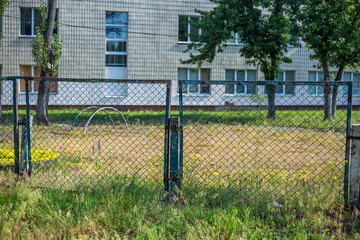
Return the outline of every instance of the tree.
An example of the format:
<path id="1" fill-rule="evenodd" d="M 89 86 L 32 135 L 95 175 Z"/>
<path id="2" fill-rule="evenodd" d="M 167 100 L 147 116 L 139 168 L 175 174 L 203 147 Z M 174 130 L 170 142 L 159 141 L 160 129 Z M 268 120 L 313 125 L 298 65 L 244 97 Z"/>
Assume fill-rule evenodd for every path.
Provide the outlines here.
<path id="1" fill-rule="evenodd" d="M 9 5 L 9 1 L 7 0 L 0 0 L 0 18 L 3 15 L 6 9 Z M 2 82 L 0 82 L 0 123 L 3 120 L 2 115 Z M 0 48 L 1 46 L 1 38 L 2 36 L 0 32 L 0 34 Z"/>
<path id="2" fill-rule="evenodd" d="M 350 67 L 355 69 L 359 67 L 360 59 L 360 44 L 359 40 L 360 34 L 360 2 L 356 0 L 305 0 L 299 12 L 298 18 L 301 22 L 301 31 L 303 40 L 306 42 L 308 49 L 313 51 L 310 57 L 320 62 L 316 67 L 323 69 L 325 81 L 331 81 L 329 67 L 333 66 L 338 68 L 334 81 L 341 81 L 345 69 Z M 324 120 L 330 120 L 335 117 L 336 113 L 337 98 L 338 92 L 338 86 L 325 86 L 324 91 Z"/>
<path id="3" fill-rule="evenodd" d="M 9 0 L 0 0 L 0 16 L 3 15 L 6 9 L 9 5 Z M 0 33 L 0 39 L 1 41 L 1 37 L 2 37 Z M 1 47 L 1 43 L 0 41 L 0 45 Z"/>
<path id="4" fill-rule="evenodd" d="M 222 52 L 228 40 L 231 39 L 234 33 L 238 33 L 239 39 L 243 44 L 240 50 L 241 55 L 246 58 L 247 63 L 259 67 L 264 74 L 267 81 L 273 81 L 281 70 L 279 66 L 283 63 L 292 63 L 291 59 L 285 55 L 288 45 L 293 45 L 297 44 L 297 32 L 298 28 L 295 20 L 291 17 L 296 5 L 290 0 L 209 0 L 217 5 L 213 10 L 207 11 L 203 11 L 195 10 L 201 15 L 201 19 L 196 23 L 191 23 L 196 27 L 201 28 L 202 32 L 200 39 L 200 43 L 191 43 L 186 51 L 197 50 L 198 54 L 189 53 L 191 58 L 181 63 L 196 63 L 200 66 L 205 61 L 212 62 L 218 52 Z M 275 85 L 267 85 L 266 90 L 268 101 L 268 118 L 275 119 L 276 115 L 275 104 Z"/>
<path id="5" fill-rule="evenodd" d="M 48 4 L 43 3 L 40 8 L 41 22 L 40 26 L 36 30 L 36 36 L 33 41 L 32 45 L 33 49 L 32 52 L 36 67 L 41 68 L 41 77 L 48 78 L 52 77 L 57 73 L 58 69 L 58 62 L 60 58 L 61 54 L 62 44 L 62 40 L 55 34 L 53 37 L 53 32 L 55 23 L 57 0 L 48 0 Z M 36 118 L 38 122 L 46 125 L 50 124 L 48 117 L 48 107 L 50 92 L 50 85 L 49 81 L 44 80 L 39 82 L 39 89 L 37 101 L 36 112 Z"/>

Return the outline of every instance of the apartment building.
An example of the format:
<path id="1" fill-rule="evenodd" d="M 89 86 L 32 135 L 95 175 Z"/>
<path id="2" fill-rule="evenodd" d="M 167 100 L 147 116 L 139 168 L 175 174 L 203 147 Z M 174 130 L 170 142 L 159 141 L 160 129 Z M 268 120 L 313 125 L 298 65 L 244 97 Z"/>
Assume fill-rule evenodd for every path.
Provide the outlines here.
<path id="1" fill-rule="evenodd" d="M 189 20 L 196 20 L 198 16 L 194 9 L 209 10 L 214 6 L 207 0 L 150 1 L 146 0 L 63 0 L 58 2 L 57 26 L 56 31 L 63 40 L 63 46 L 58 75 L 62 78 L 87 78 L 172 80 L 172 104 L 178 104 L 177 94 L 178 80 L 231 80 L 252 81 L 264 80 L 264 74 L 254 66 L 246 64 L 245 58 L 240 56 L 239 51 L 242 45 L 235 35 L 223 52 L 218 54 L 212 63 L 206 63 L 198 70 L 196 65 L 181 64 L 180 59 L 187 60 L 190 53 L 183 53 L 191 40 L 187 33 L 201 34 L 201 29 L 195 29 L 189 24 Z M 39 70 L 34 67 L 31 44 L 40 21 L 38 8 L 41 0 L 12 0 L 1 21 L 2 29 L 2 46 L 0 50 L 0 63 L 2 76 L 39 76 Z M 99 88 L 88 88 L 85 83 L 71 83 L 59 82 L 51 85 L 50 105 L 108 105 L 137 104 L 127 96 L 133 92 L 143 91 L 142 97 L 147 98 L 154 91 L 143 89 L 149 85 L 142 85 L 99 83 Z M 230 102 L 239 105 L 254 94 L 265 94 L 264 87 L 209 86 L 208 85 L 194 85 L 184 86 L 184 97 L 188 104 L 194 103 L 204 105 L 212 104 L 223 105 Z M 317 63 L 309 59 L 310 52 L 304 46 L 300 48 L 290 47 L 287 54 L 292 60 L 292 64 L 282 64 L 282 71 L 276 79 L 282 81 L 322 81 L 322 71 L 313 67 Z M 308 87 L 304 93 L 304 88 L 286 87 L 277 87 L 277 94 L 282 96 L 280 104 L 311 105 L 314 101 L 323 97 L 321 87 Z M 345 71 L 344 80 L 354 81 L 354 104 L 360 104 L 360 74 L 350 71 Z M 3 87 L 3 99 L 10 99 L 5 96 L 13 93 L 9 84 Z M 34 105 L 38 85 L 32 82 L 31 91 Z M 24 99 L 24 84 L 20 82 L 19 92 L 20 102 Z M 73 97 L 61 98 L 63 91 L 73 92 Z M 164 104 L 149 100 L 148 105 L 160 105 Z M 345 94 L 345 89 L 341 89 L 341 94 Z M 80 94 L 88 97 L 76 97 Z"/>

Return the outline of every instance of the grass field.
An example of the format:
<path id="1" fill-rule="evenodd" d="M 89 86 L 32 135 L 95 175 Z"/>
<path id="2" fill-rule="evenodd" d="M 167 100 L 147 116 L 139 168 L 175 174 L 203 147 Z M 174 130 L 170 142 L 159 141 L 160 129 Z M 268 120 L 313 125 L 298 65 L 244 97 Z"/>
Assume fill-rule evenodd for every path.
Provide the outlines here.
<path id="1" fill-rule="evenodd" d="M 171 205 L 166 202 L 166 197 L 158 184 L 147 182 L 137 183 L 133 181 L 129 183 L 121 181 L 109 188 L 101 189 L 101 185 L 96 193 L 88 191 L 78 193 L 64 190 L 49 190 L 33 189 L 27 180 L 20 183 L 15 183 L 11 175 L 0 171 L 0 238 L 5 239 L 359 239 L 360 220 L 357 215 L 359 211 L 345 211 L 332 195 L 324 194 L 311 195 L 301 194 L 287 199 L 279 205 L 274 202 L 269 202 L 266 195 L 245 203 L 236 200 L 228 201 L 219 198 L 206 188 L 201 189 L 188 187 L 184 187 L 180 202 L 176 205 Z"/>
<path id="2" fill-rule="evenodd" d="M 334 121 L 322 121 L 322 111 L 278 111 L 278 121 L 267 121 L 265 111 L 210 112 L 200 111 L 185 111 L 184 142 L 184 177 L 182 197 L 178 206 L 168 206 L 163 191 L 164 112 L 123 112 L 129 126 L 128 130 L 117 114 L 111 113 L 115 120 L 115 131 L 104 113 L 98 114 L 84 135 L 82 127 L 77 127 L 70 133 L 72 122 L 79 111 L 69 110 L 64 111 L 49 111 L 52 126 L 35 126 L 33 134 L 33 148 L 52 151 L 61 154 L 61 159 L 36 167 L 29 183 L 12 184 L 13 177 L 10 173 L 0 172 L 1 194 L 0 206 L 3 210 L 0 217 L 1 235 L 7 238 L 46 238 L 50 236 L 57 238 L 99 238 L 178 239 L 225 239 L 294 238 L 298 239 L 357 238 L 360 225 L 357 218 L 357 211 L 352 212 L 344 211 L 342 197 L 345 142 L 346 112 L 340 109 Z M 0 149 L 12 149 L 11 112 L 5 112 L 5 123 L 0 126 Z M 353 112 L 353 122 L 360 120 L 360 112 Z M 79 124 L 84 124 L 89 116 L 79 118 Z"/>

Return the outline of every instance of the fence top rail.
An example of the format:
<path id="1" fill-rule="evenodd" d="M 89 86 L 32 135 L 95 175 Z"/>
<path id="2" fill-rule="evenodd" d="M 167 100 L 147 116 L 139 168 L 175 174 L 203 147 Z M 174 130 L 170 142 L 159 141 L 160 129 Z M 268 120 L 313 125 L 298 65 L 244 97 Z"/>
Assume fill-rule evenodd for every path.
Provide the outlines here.
<path id="1" fill-rule="evenodd" d="M 212 80 L 208 81 L 198 80 L 179 80 L 179 84 L 201 84 L 222 85 L 265 85 L 263 86 L 270 85 L 305 85 L 310 86 L 308 85 L 319 86 L 328 86 L 326 85 L 334 86 L 338 85 L 337 86 L 341 85 L 345 86 L 349 86 L 353 84 L 351 81 L 331 81 L 327 82 L 323 81 L 234 81 Z"/>
<path id="2" fill-rule="evenodd" d="M 22 79 L 26 80 L 45 81 L 50 81 L 71 82 L 83 82 L 102 83 L 142 83 L 163 84 L 171 84 L 171 80 L 157 79 L 110 79 L 90 78 L 47 78 L 41 77 L 21 76 L 9 76 L 7 77 L 0 77 L 0 80 L 13 80 Z"/>

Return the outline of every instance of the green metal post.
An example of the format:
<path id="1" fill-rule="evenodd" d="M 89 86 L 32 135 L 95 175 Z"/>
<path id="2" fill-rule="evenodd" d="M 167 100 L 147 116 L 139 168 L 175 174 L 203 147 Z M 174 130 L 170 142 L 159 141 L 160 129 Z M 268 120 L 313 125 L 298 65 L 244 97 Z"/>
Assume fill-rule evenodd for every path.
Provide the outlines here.
<path id="1" fill-rule="evenodd" d="M 184 121 L 183 112 L 183 94 L 182 90 L 183 86 L 181 82 L 179 82 L 179 106 L 180 124 L 180 129 L 183 130 Z M 181 170 L 180 175 L 181 180 L 183 177 L 183 131 L 180 131 L 180 167 Z"/>
<path id="2" fill-rule="evenodd" d="M 18 122 L 18 90 L 17 79 L 12 79 L 13 81 L 13 114 L 14 134 L 14 170 L 16 174 L 19 174 L 19 141 Z"/>
<path id="3" fill-rule="evenodd" d="M 170 183 L 170 201 L 174 203 L 177 201 L 179 194 L 181 190 L 181 184 L 182 166 L 180 154 L 181 153 L 180 148 L 180 142 L 182 129 L 180 127 L 180 118 L 178 117 L 173 117 L 175 118 L 170 118 L 170 160 L 169 173 L 170 179 L 169 177 Z"/>
<path id="4" fill-rule="evenodd" d="M 31 150 L 32 132 L 32 119 L 30 119 L 30 112 L 29 93 L 29 81 L 30 80 L 26 79 L 26 126 L 27 142 L 27 146 L 26 165 L 27 173 L 30 177 L 32 171 L 32 167 Z"/>
<path id="5" fill-rule="evenodd" d="M 164 189 L 167 193 L 169 190 L 169 161 L 170 155 L 169 157 L 170 140 L 169 136 L 170 132 L 169 125 L 170 114 L 171 100 L 171 84 L 167 84 L 166 101 L 165 123 L 165 133 L 164 152 L 164 176 L 163 174 L 164 180 Z"/>
<path id="6" fill-rule="evenodd" d="M 348 88 L 348 94 L 347 111 L 347 115 L 346 134 L 347 138 L 346 139 L 346 143 L 345 162 L 344 181 L 344 198 L 345 206 L 347 207 L 349 203 L 349 196 L 348 198 L 349 192 L 349 171 L 350 151 L 350 138 L 349 138 L 351 134 L 351 124 L 352 104 L 352 83 L 349 83 Z"/>

